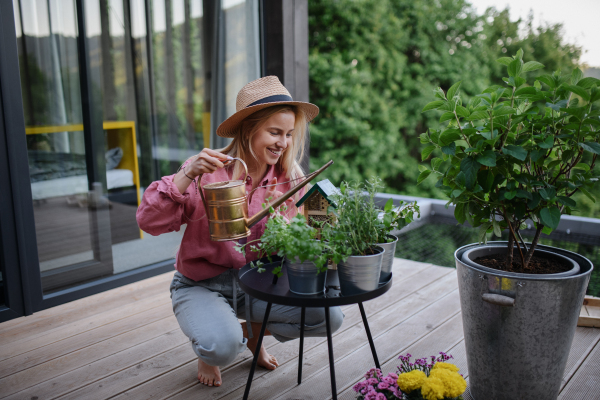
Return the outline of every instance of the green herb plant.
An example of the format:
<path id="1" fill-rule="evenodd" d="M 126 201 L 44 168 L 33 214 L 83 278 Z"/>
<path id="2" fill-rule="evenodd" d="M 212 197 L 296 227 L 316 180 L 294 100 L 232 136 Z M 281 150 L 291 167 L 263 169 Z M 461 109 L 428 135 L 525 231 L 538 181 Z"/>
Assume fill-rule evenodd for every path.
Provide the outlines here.
<path id="1" fill-rule="evenodd" d="M 294 261 L 296 258 L 299 262 L 310 261 L 315 263 L 319 273 L 325 272 L 327 268 L 327 263 L 330 253 L 328 243 L 322 240 L 317 240 L 318 230 L 308 225 L 303 215 L 299 214 L 292 218 L 289 222 L 281 215 L 276 215 L 268 220 L 265 227 L 265 231 L 261 239 L 241 245 L 236 245 L 236 249 L 244 254 L 247 248 L 258 254 L 259 258 L 267 257 L 272 263 L 272 255 L 282 256 L 281 264 L 272 270 L 273 274 L 280 276 L 284 258 Z M 259 260 L 252 262 L 252 267 L 258 268 L 258 272 L 264 272 L 263 263 Z"/>
<path id="2" fill-rule="evenodd" d="M 383 211 L 383 217 L 379 219 L 381 211 L 375 203 L 375 196 L 378 190 L 383 187 L 379 178 L 372 178 L 363 183 L 352 183 L 342 182 L 339 193 L 332 195 L 337 207 L 329 207 L 329 211 L 335 215 L 336 222 L 334 226 L 323 230 L 332 248 L 332 253 L 339 257 L 355 256 L 371 254 L 373 245 L 379 243 L 386 243 L 391 240 L 387 235 L 395 229 L 399 229 L 412 221 L 414 212 L 418 209 L 416 203 L 406 207 L 394 208 L 392 199 L 388 200 Z"/>
<path id="3" fill-rule="evenodd" d="M 479 242 L 485 242 L 490 231 L 499 237 L 504 229 L 509 230 L 506 264 L 510 268 L 513 262 L 513 245 L 517 246 L 521 268 L 526 270 L 542 233 L 549 234 L 558 227 L 562 215 L 571 213 L 578 206 L 572 195 L 579 191 L 595 202 L 590 190 L 596 184 L 599 175 L 595 168 L 600 149 L 600 111 L 597 104 L 600 99 L 600 80 L 590 77 L 584 78 L 579 68 L 564 76 L 559 70 L 551 75 L 541 75 L 530 85 L 526 84 L 525 73 L 544 67 L 540 63 L 533 61 L 523 63 L 523 53 L 520 49 L 515 56 L 499 58 L 498 62 L 506 66 L 507 77 L 503 78 L 504 86 L 491 86 L 464 104 L 459 92 L 460 81 L 445 92 L 440 88 L 434 91 L 435 100 L 424 107 L 423 111 L 442 110 L 440 122 L 447 122 L 447 126 L 420 134 L 421 142 L 427 146 L 422 151 L 422 160 L 428 159 L 434 150 L 441 156 L 430 159 L 431 168 L 421 165 L 418 183 L 433 175 L 438 177 L 437 186 L 445 192 L 455 206 L 455 217 L 460 224 L 467 222 L 474 227 L 479 227 Z M 535 225 L 534 239 L 528 249 L 518 232 L 529 218 Z"/>
<path id="4" fill-rule="evenodd" d="M 390 243 L 393 239 L 389 236 L 391 232 L 401 229 L 413 221 L 416 213 L 420 218 L 420 211 L 416 201 L 412 203 L 407 203 L 403 201 L 395 208 L 391 197 L 386 203 L 382 212 L 380 222 L 377 226 L 377 243 Z"/>

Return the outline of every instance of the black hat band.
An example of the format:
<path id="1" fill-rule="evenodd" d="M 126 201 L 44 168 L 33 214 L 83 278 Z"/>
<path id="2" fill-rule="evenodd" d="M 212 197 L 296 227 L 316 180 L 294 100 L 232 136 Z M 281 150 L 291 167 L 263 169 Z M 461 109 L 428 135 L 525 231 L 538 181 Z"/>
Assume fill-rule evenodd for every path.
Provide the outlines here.
<path id="1" fill-rule="evenodd" d="M 281 102 L 289 102 L 293 101 L 292 97 L 287 95 L 272 95 L 256 101 L 246 106 L 246 108 L 257 105 L 266 103 Z"/>

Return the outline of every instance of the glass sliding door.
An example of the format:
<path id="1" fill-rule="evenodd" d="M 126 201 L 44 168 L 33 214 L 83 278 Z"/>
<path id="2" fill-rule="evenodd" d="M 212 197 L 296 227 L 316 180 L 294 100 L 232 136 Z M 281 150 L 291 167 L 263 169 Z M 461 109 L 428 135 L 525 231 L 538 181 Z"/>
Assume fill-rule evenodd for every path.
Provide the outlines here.
<path id="1" fill-rule="evenodd" d="M 112 273 L 111 255 L 105 252 L 106 233 L 110 234 L 106 228 L 109 217 L 102 186 L 97 183 L 91 192 L 87 174 L 91 167 L 83 126 L 78 46 L 77 41 L 77 18 L 74 0 L 13 0 L 20 64 L 29 166 L 42 286 L 45 293 Z"/>
<path id="2" fill-rule="evenodd" d="M 181 163 L 205 147 L 221 148 L 227 140 L 216 140 L 215 127 L 235 110 L 236 94 L 244 84 L 260 76 L 258 0 L 82 0 L 86 15 L 78 16 L 77 0 L 11 0 L 13 4 L 26 129 L 27 152 L 40 271 L 43 294 L 55 296 L 83 283 L 119 276 L 155 264 L 172 262 L 185 229 L 185 220 L 180 230 L 154 237 L 139 230 L 135 216 L 143 192 L 151 182 L 175 172 Z M 85 32 L 79 32 L 79 17 L 84 18 Z M 80 54 L 84 42 L 87 61 Z M 86 118 L 90 111 L 96 118 Z"/>

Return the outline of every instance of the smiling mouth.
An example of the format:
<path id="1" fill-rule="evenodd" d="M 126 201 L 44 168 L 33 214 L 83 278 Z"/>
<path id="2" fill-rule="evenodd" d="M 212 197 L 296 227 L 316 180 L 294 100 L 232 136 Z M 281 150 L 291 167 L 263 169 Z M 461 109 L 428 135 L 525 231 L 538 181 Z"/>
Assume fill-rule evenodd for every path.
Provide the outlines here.
<path id="1" fill-rule="evenodd" d="M 266 149 L 268 150 L 274 155 L 278 157 L 281 155 L 281 151 L 277 152 L 268 148 Z"/>

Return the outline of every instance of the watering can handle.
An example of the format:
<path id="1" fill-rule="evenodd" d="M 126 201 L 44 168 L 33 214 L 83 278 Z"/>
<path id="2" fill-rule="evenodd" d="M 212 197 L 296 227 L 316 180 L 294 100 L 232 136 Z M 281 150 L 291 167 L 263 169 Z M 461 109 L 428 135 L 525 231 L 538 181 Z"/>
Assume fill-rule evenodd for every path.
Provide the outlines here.
<path id="1" fill-rule="evenodd" d="M 246 181 L 249 174 L 248 173 L 248 169 L 246 164 L 242 159 L 238 158 L 233 158 L 232 156 L 231 160 L 227 160 L 225 164 L 226 165 L 227 165 L 235 160 L 237 160 L 242 163 L 245 172 L 245 176 L 243 180 L 244 182 Z"/>
<path id="2" fill-rule="evenodd" d="M 244 182 L 246 181 L 249 174 L 248 173 L 247 164 L 242 160 L 243 159 L 230 157 L 228 155 L 228 160 L 224 162 L 224 166 L 229 164 L 235 160 L 237 160 L 241 162 L 244 168 L 245 174 L 243 181 Z M 206 210 L 208 210 L 208 207 L 204 197 L 203 190 L 200 183 L 202 176 L 201 174 L 198 180 L 198 190 L 200 193 L 205 209 Z"/>

